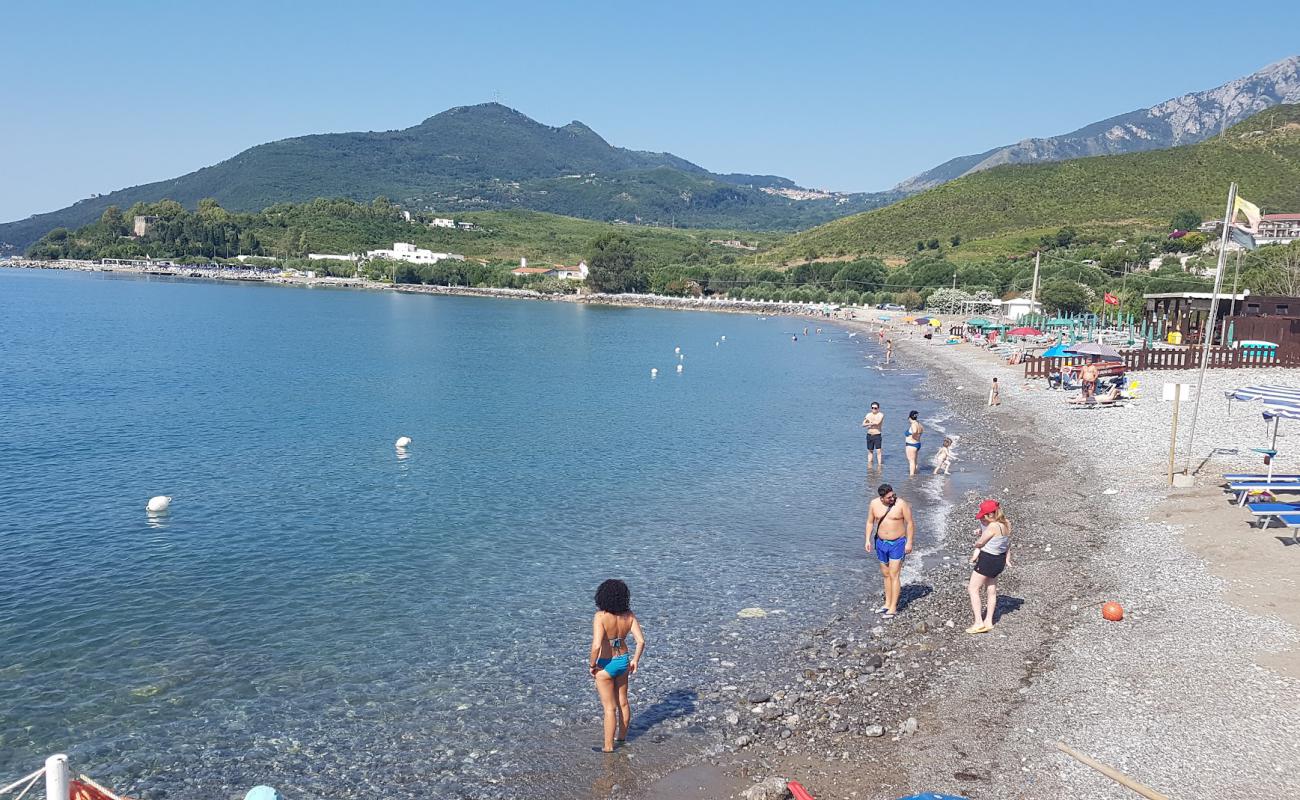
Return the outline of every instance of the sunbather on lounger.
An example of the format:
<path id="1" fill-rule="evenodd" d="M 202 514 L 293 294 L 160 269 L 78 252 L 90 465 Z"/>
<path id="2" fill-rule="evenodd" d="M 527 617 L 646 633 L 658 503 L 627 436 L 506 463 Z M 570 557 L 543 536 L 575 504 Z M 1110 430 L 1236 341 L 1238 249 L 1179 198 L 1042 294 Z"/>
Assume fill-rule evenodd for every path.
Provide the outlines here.
<path id="1" fill-rule="evenodd" d="M 1104 394 L 1093 396 L 1091 398 L 1084 396 L 1066 401 L 1071 404 L 1088 405 L 1112 405 L 1120 399 L 1120 390 L 1118 386 L 1112 386 L 1111 390 Z"/>

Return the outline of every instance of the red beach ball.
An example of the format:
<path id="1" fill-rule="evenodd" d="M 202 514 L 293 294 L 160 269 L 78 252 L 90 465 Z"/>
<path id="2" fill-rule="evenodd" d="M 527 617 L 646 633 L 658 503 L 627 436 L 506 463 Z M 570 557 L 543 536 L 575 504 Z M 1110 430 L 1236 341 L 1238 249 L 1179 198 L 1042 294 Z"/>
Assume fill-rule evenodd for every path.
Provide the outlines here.
<path id="1" fill-rule="evenodd" d="M 1122 607 L 1119 603 L 1111 601 L 1104 604 L 1102 608 L 1102 614 L 1103 618 L 1109 621 L 1117 622 L 1122 620 L 1124 616 L 1124 612 Z"/>

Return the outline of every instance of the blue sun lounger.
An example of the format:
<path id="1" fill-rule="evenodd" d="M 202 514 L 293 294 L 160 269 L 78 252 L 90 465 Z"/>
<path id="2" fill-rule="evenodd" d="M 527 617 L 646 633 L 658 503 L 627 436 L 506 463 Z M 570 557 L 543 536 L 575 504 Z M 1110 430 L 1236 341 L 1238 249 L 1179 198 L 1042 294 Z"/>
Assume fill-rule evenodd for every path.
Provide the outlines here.
<path id="1" fill-rule="evenodd" d="M 1272 519 L 1280 519 L 1285 516 L 1300 519 L 1300 505 L 1288 503 L 1254 503 L 1245 505 L 1251 514 L 1260 518 L 1260 528 L 1266 528 Z"/>
<path id="2" fill-rule="evenodd" d="M 1270 522 L 1275 519 L 1281 521 L 1283 525 L 1291 530 L 1291 535 L 1294 542 L 1300 546 L 1300 507 L 1292 504 L 1273 503 L 1250 504 L 1251 513 L 1261 518 L 1260 529 L 1269 527 Z"/>
<path id="3" fill-rule="evenodd" d="M 1274 495 L 1283 494 L 1300 494 L 1300 482 L 1290 482 L 1284 483 L 1257 481 L 1246 481 L 1230 483 L 1228 487 L 1230 491 L 1238 493 L 1237 502 L 1238 506 L 1246 505 L 1249 494 L 1253 491 L 1263 491 Z"/>
<path id="4" fill-rule="evenodd" d="M 1223 480 L 1231 482 L 1258 481 L 1269 481 L 1268 475 L 1264 473 L 1230 473 L 1223 475 Z M 1274 473 L 1271 478 L 1272 482 L 1286 483 L 1287 482 L 1300 482 L 1300 474 L 1286 474 Z"/>

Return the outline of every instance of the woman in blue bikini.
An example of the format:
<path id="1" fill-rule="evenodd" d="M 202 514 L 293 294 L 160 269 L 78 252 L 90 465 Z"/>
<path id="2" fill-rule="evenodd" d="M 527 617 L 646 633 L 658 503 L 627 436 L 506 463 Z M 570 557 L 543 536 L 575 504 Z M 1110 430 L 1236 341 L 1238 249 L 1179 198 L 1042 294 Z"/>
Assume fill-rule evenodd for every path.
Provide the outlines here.
<path id="1" fill-rule="evenodd" d="M 638 620 L 630 609 L 630 590 L 622 580 L 611 579 L 603 582 L 596 591 L 595 600 L 598 610 L 594 616 L 589 668 L 604 709 L 604 742 L 602 752 L 612 752 L 616 742 L 625 742 L 631 717 L 628 697 L 628 678 L 636 672 L 639 660 L 645 651 L 645 639 Z M 630 652 L 626 642 L 629 633 L 637 641 L 635 655 Z"/>
<path id="2" fill-rule="evenodd" d="M 915 409 L 909 413 L 909 423 L 908 432 L 905 438 L 905 447 L 906 455 L 909 465 L 909 475 L 915 475 L 917 471 L 917 462 L 919 453 L 921 436 L 924 432 L 924 428 L 918 420 L 918 413 Z"/>

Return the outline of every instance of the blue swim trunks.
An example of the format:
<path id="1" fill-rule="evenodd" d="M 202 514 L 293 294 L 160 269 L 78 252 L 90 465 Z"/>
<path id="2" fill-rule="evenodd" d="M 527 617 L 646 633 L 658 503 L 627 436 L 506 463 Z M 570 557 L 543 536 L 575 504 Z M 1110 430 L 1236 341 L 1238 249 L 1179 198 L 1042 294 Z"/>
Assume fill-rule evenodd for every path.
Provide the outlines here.
<path id="1" fill-rule="evenodd" d="M 893 540 L 875 538 L 875 555 L 882 564 L 886 564 L 892 561 L 904 561 L 907 537 L 903 536 Z"/>
<path id="2" fill-rule="evenodd" d="M 630 654 L 625 653 L 610 659 L 598 659 L 596 663 L 597 667 L 602 669 L 612 678 L 617 678 L 628 671 L 630 660 Z"/>

